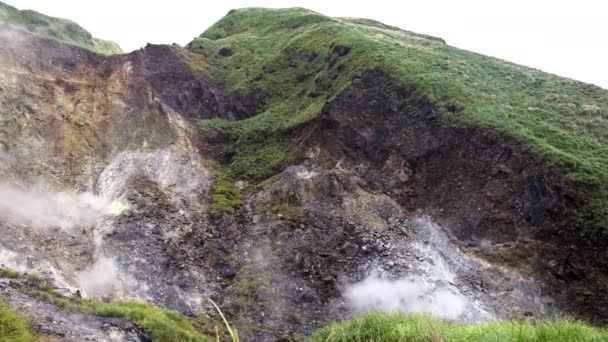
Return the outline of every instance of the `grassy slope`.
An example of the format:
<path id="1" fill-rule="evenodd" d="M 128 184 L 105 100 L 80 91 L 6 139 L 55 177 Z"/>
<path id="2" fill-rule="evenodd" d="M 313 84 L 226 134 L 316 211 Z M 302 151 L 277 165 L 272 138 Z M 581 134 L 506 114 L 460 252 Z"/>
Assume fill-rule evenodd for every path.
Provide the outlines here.
<path id="1" fill-rule="evenodd" d="M 400 314 L 369 313 L 353 320 L 330 324 L 313 335 L 311 341 L 355 342 L 380 341 L 387 342 L 410 341 L 508 341 L 604 341 L 608 340 L 608 331 L 588 326 L 582 322 L 565 320 L 547 321 L 532 323 L 525 321 L 493 322 L 476 325 L 464 325 L 431 319 L 420 315 L 407 316 Z"/>
<path id="2" fill-rule="evenodd" d="M 9 5 L 0 2 L 0 23 L 7 23 L 21 29 L 47 37 L 53 38 L 57 40 L 79 46 L 101 54 L 109 55 L 122 53 L 121 48 L 114 42 L 102 40 L 92 37 L 90 33 L 74 22 L 64 19 L 52 17 L 30 10 L 19 10 Z"/>
<path id="3" fill-rule="evenodd" d="M 129 321 L 138 326 L 150 334 L 154 341 L 163 342 L 183 341 L 186 342 L 204 342 L 211 340 L 195 328 L 190 320 L 178 313 L 161 309 L 151 305 L 133 302 L 119 302 L 107 303 L 96 300 L 88 300 L 75 297 L 67 298 L 48 288 L 42 291 L 38 291 L 37 294 L 68 311 L 76 312 L 98 316 L 117 318 Z"/>
<path id="4" fill-rule="evenodd" d="M 40 340 L 31 330 L 31 322 L 27 319 L 17 314 L 7 305 L 0 299 L 0 342 L 31 342 Z"/>
<path id="5" fill-rule="evenodd" d="M 414 87 L 436 104 L 445 119 L 492 129 L 521 140 L 523 146 L 551 164 L 563 166 L 569 178 L 592 186 L 596 191 L 589 205 L 580 214 L 581 222 L 588 226 L 608 228 L 608 136 L 608 90 L 448 46 L 442 40 L 392 28 L 370 20 L 329 18 L 304 9 L 287 9 L 275 10 L 251 8 L 234 10 L 188 45 L 188 50 L 205 56 L 213 67 L 212 72 L 232 89 L 246 92 L 252 89 L 260 89 L 269 94 L 267 111 L 241 122 L 210 120 L 200 123 L 205 130 L 229 132 L 236 141 L 230 148 L 237 155 L 229 168 L 235 177 L 258 180 L 271 176 L 288 159 L 291 147 L 287 142 L 290 131 L 295 127 L 316 117 L 323 105 L 348 85 L 353 75 L 367 69 L 382 69 L 397 81 Z M 330 68 L 327 61 L 332 51 L 331 44 L 351 47 L 351 51 Z M 231 48 L 232 56 L 222 56 L 218 53 L 221 48 Z M 315 52 L 316 57 L 309 61 L 298 57 Z M 450 106 L 462 109 L 455 114 L 447 110 Z"/>

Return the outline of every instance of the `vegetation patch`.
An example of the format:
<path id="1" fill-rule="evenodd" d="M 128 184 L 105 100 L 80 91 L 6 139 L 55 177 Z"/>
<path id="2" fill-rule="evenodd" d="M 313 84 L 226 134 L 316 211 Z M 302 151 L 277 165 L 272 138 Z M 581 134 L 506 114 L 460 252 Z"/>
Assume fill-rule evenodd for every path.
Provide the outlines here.
<path id="1" fill-rule="evenodd" d="M 41 338 L 32 331 L 32 322 L 29 318 L 21 316 L 15 312 L 2 300 L 0 300 L 0 342 L 28 342 L 41 341 Z"/>
<path id="2" fill-rule="evenodd" d="M 239 279 L 235 286 L 236 292 L 251 299 L 257 299 L 260 292 L 266 290 L 270 284 L 270 276 L 269 271 L 260 269 L 252 264 L 246 264 L 238 271 L 237 275 Z"/>
<path id="3" fill-rule="evenodd" d="M 261 267 L 252 263 L 248 263 L 241 267 L 237 273 L 237 280 L 232 290 L 237 298 L 236 304 L 239 309 L 243 310 L 251 306 L 255 306 L 258 308 L 266 308 L 269 303 L 265 302 L 262 297 L 262 294 L 267 291 L 270 285 L 271 279 L 270 271 L 264 267 Z"/>
<path id="4" fill-rule="evenodd" d="M 552 321 L 516 321 L 494 322 L 472 325 L 466 325 L 438 320 L 422 315 L 407 315 L 396 313 L 390 314 L 373 312 L 352 320 L 330 324 L 315 333 L 309 340 L 314 341 L 324 342 L 331 341 L 335 342 L 380 341 L 388 342 L 407 341 L 541 341 L 603 341 L 608 339 L 608 331 L 592 327 L 582 322 L 564 319 Z"/>
<path id="5" fill-rule="evenodd" d="M 67 298 L 55 291 L 46 289 L 35 293 L 48 300 L 54 304 L 68 311 L 75 312 L 103 317 L 109 317 L 121 319 L 131 322 L 150 334 L 154 341 L 166 342 L 179 341 L 186 341 L 199 342 L 210 341 L 210 339 L 195 328 L 192 322 L 185 317 L 175 312 L 164 310 L 154 306 L 146 304 L 134 302 L 121 302 L 107 303 L 96 300 L 87 299 L 83 299 L 76 297 Z"/>
<path id="6" fill-rule="evenodd" d="M 221 215 L 233 213 L 237 208 L 243 204 L 243 201 L 239 189 L 236 187 L 227 170 L 219 166 L 215 171 L 215 180 L 212 187 L 212 196 L 211 213 L 215 215 Z"/>
<path id="7" fill-rule="evenodd" d="M 19 272 L 7 269 L 3 269 L 5 270 L 0 271 L 0 277 L 3 278 L 18 279 L 22 278 L 22 276 Z"/>

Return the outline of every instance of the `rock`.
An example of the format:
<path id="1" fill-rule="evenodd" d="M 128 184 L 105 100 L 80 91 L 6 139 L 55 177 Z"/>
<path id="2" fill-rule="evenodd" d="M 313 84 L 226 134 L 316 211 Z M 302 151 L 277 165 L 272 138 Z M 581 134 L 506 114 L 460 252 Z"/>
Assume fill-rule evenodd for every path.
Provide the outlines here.
<path id="1" fill-rule="evenodd" d="M 342 246 L 341 251 L 348 257 L 352 257 L 356 255 L 359 249 L 359 246 L 351 242 L 348 242 L 348 241 Z"/>
<path id="2" fill-rule="evenodd" d="M 349 53 L 351 49 L 350 47 L 340 45 L 336 45 L 333 50 L 341 57 Z"/>
<path id="3" fill-rule="evenodd" d="M 303 290 L 299 298 L 301 302 L 307 303 L 311 303 L 315 301 L 316 297 L 311 291 L 307 290 Z"/>
<path id="4" fill-rule="evenodd" d="M 233 53 L 231 49 L 226 47 L 222 48 L 218 51 L 218 53 L 219 55 L 223 57 L 228 57 L 232 55 L 233 55 Z"/>
<path id="5" fill-rule="evenodd" d="M 302 61 L 306 62 L 310 62 L 316 58 L 317 57 L 317 53 L 314 51 L 308 52 L 310 51 L 301 51 L 296 54 L 296 58 Z"/>
<path id="6" fill-rule="evenodd" d="M 127 200 L 131 201 L 135 201 L 138 197 L 139 196 L 137 192 L 138 191 L 133 190 L 129 190 L 126 196 Z"/>
<path id="7" fill-rule="evenodd" d="M 301 315 L 297 313 L 293 312 L 288 314 L 287 319 L 288 322 L 294 324 L 301 325 L 305 323 L 305 318 Z"/>
<path id="8" fill-rule="evenodd" d="M 381 241 L 377 241 L 373 246 L 374 250 L 379 253 L 383 252 L 385 250 L 385 246 L 384 245 Z"/>
<path id="9" fill-rule="evenodd" d="M 298 269 L 300 269 L 304 267 L 305 263 L 305 258 L 299 253 L 298 253 L 293 257 L 292 262 L 293 260 L 293 266 Z"/>
<path id="10" fill-rule="evenodd" d="M 236 268 L 230 263 L 224 260 L 218 260 L 213 264 L 213 268 L 224 278 L 233 278 L 236 274 Z"/>

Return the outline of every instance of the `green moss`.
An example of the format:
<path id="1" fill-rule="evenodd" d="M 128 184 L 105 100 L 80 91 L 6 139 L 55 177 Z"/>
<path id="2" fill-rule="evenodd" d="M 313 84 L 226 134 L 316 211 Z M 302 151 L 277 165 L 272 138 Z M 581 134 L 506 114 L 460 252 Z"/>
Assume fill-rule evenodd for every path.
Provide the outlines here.
<path id="1" fill-rule="evenodd" d="M 27 342 L 42 341 L 32 330 L 32 323 L 30 319 L 19 315 L 15 312 L 2 300 L 0 300 L 0 342 Z"/>
<path id="2" fill-rule="evenodd" d="M 0 2 L 0 23 L 5 23 L 16 27 L 39 35 L 82 47 L 101 54 L 109 55 L 122 53 L 121 48 L 114 42 L 102 40 L 93 37 L 90 33 L 74 22 L 65 19 L 52 17 L 30 10 L 19 10 L 9 5 Z"/>
<path id="3" fill-rule="evenodd" d="M 212 188 L 212 196 L 211 213 L 215 215 L 221 215 L 233 213 L 237 208 L 243 204 L 243 201 L 239 189 L 235 186 L 233 181 L 226 170 L 218 166 L 215 173 L 215 179 Z"/>
<path id="4" fill-rule="evenodd" d="M 22 278 L 22 274 L 16 271 L 6 269 L 1 271 L 0 272 L 0 277 L 5 278 L 18 279 Z"/>
<path id="5" fill-rule="evenodd" d="M 281 174 L 277 173 L 263 181 L 252 184 L 248 184 L 245 188 L 244 190 L 251 193 L 257 192 L 263 188 L 272 184 L 279 180 L 281 178 Z"/>
<path id="6" fill-rule="evenodd" d="M 250 276 L 243 280 L 238 282 L 235 288 L 237 292 L 246 297 L 249 298 L 255 299 L 261 291 L 265 290 L 269 285 L 269 275 L 256 275 L 254 276 Z"/>
<path id="7" fill-rule="evenodd" d="M 231 136 L 233 143 L 229 149 L 234 156 L 228 166 L 236 177 L 258 180 L 271 176 L 289 161 L 294 147 L 290 139 L 297 128 L 317 117 L 322 107 L 348 86 L 354 77 L 365 70 L 383 70 L 395 82 L 406 85 L 435 103 L 445 120 L 491 129 L 519 140 L 525 148 L 552 165 L 564 167 L 569 179 L 587 185 L 593 192 L 587 206 L 576 213 L 577 223 L 588 231 L 593 227 L 608 232 L 608 154 L 608 91 L 595 86 L 559 77 L 533 69 L 451 47 L 439 39 L 384 26 L 367 20 L 330 18 L 302 9 L 282 9 L 276 10 L 253 8 L 233 11 L 188 45 L 188 51 L 207 57 L 214 77 L 226 83 L 232 90 L 244 92 L 259 90 L 268 94 L 266 110 L 256 116 L 237 122 L 214 120 L 200 123 L 207 129 Z M 350 47 L 350 52 L 339 56 L 337 46 Z M 218 54 L 221 48 L 229 48 L 233 52 L 229 57 Z"/>
<path id="8" fill-rule="evenodd" d="M 107 303 L 95 300 L 90 300 L 73 297 L 67 298 L 52 290 L 35 292 L 40 296 L 48 300 L 67 311 L 76 312 L 104 317 L 109 317 L 121 319 L 131 322 L 150 334 L 154 341 L 165 341 L 169 342 L 178 341 L 210 341 L 210 339 L 195 328 L 190 320 L 175 312 L 164 310 L 154 306 L 146 304 L 133 302 L 119 302 Z"/>
<path id="9" fill-rule="evenodd" d="M 603 341 L 608 339 L 608 331 L 592 327 L 582 322 L 569 320 L 541 321 L 532 322 L 520 321 L 492 322 L 474 325 L 467 325 L 447 322 L 420 315 L 414 315 L 406 316 L 402 314 L 369 313 L 353 320 L 330 324 L 317 332 L 311 337 L 309 341 L 332 341 L 336 342 L 375 341 L 395 342 L 400 341 L 540 341 Z"/>
<path id="10" fill-rule="evenodd" d="M 275 138 L 263 141 L 253 141 L 249 144 L 244 143 L 240 144 L 236 147 L 236 152 L 238 156 L 230 166 L 231 171 L 243 178 L 253 180 L 264 180 L 276 174 L 287 161 L 290 153 L 291 147 L 286 138 L 275 137 Z"/>
<path id="11" fill-rule="evenodd" d="M 266 304 L 259 302 L 259 295 L 270 287 L 271 276 L 268 270 L 257 267 L 252 264 L 247 264 L 241 267 L 237 273 L 237 281 L 234 286 L 233 290 L 237 298 L 237 304 L 243 308 L 252 305 L 259 307 Z"/>

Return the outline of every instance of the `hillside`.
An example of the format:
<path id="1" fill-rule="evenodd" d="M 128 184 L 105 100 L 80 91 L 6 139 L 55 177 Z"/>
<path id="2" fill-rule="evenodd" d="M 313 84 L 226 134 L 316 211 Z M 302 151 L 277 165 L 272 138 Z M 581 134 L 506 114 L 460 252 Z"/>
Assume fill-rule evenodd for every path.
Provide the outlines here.
<path id="1" fill-rule="evenodd" d="M 67 43 L 79 46 L 101 54 L 107 55 L 118 54 L 122 53 L 121 48 L 114 42 L 94 38 L 91 34 L 76 23 L 72 21 L 60 18 L 52 17 L 30 10 L 19 10 L 7 4 L 0 2 L 0 23 L 5 23 L 42 36 L 52 38 Z"/>
<path id="2" fill-rule="evenodd" d="M 330 102 L 352 82 L 353 77 L 367 70 L 381 70 L 392 80 L 406 85 L 432 102 L 444 120 L 491 129 L 521 142 L 522 147 L 547 162 L 547 166 L 563 168 L 567 178 L 589 193 L 586 203 L 579 211 L 581 229 L 606 231 L 608 222 L 608 172 L 605 166 L 608 161 L 608 91 L 601 88 L 448 46 L 442 40 L 381 25 L 366 20 L 330 18 L 304 9 L 270 10 L 253 8 L 233 11 L 188 45 L 189 50 L 204 55 L 207 62 L 214 66 L 213 75 L 229 85 L 230 89 L 245 92 L 257 90 L 267 94 L 265 111 L 248 120 L 231 123 L 219 121 L 202 122 L 203 126 L 237 131 L 235 148 L 238 154 L 232 166 L 240 177 L 261 179 L 272 174 L 271 170 L 286 160 L 289 149 L 281 138 L 295 127 L 316 118 L 325 103 Z M 261 141 L 257 147 L 256 137 L 277 136 L 271 145 Z M 230 56 L 222 56 L 220 49 L 230 49 Z M 255 155 L 255 163 L 263 165 L 250 165 L 251 155 Z M 254 147 L 263 153 L 252 152 Z"/>
<path id="3" fill-rule="evenodd" d="M 0 109 L 0 293 L 3 316 L 15 326 L 15 334 L 59 338 L 63 340 L 198 341 L 230 334 L 211 300 L 217 303 L 243 341 L 411 339 L 482 340 L 499 338 L 551 340 L 564 334 L 580 339 L 604 338 L 608 312 L 607 192 L 608 90 L 451 47 L 439 38 L 414 33 L 366 19 L 332 18 L 304 9 L 235 9 L 186 46 L 150 45 L 128 54 L 104 56 L 75 38 L 7 25 L 0 25 Z M 375 310 L 408 314 L 381 314 Z"/>

